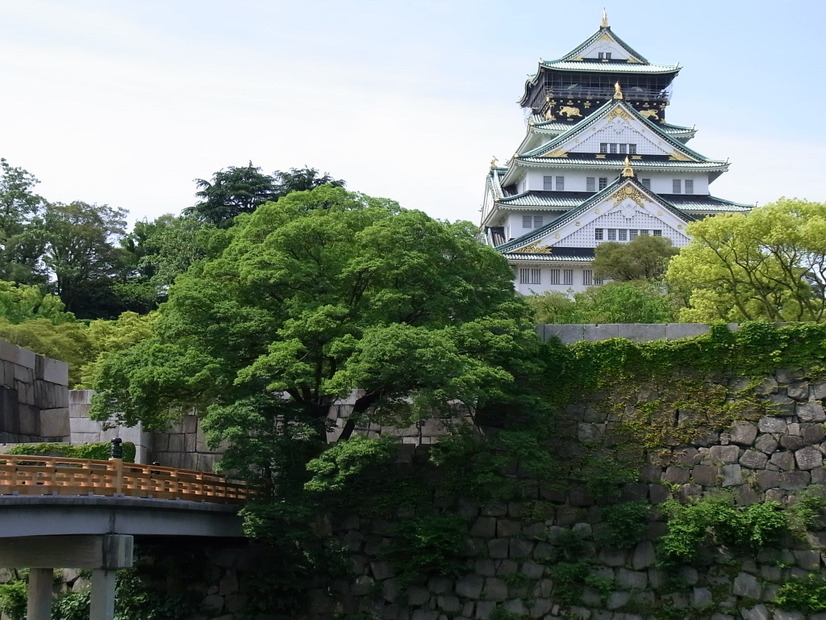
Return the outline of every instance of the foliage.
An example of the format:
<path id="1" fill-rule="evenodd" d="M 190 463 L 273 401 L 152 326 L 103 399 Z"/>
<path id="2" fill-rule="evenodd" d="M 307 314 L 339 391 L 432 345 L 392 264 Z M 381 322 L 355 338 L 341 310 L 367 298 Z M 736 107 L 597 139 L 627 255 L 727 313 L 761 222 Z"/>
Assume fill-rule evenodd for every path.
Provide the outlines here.
<path id="1" fill-rule="evenodd" d="M 810 573 L 804 578 L 795 577 L 781 585 L 774 601 L 780 608 L 790 610 L 797 610 L 808 614 L 826 611 L 826 577 L 820 574 Z"/>
<path id="2" fill-rule="evenodd" d="M 203 200 L 192 207 L 183 210 L 185 215 L 221 228 L 227 228 L 231 226 L 238 215 L 253 212 L 265 202 L 276 201 L 294 191 L 307 191 L 323 185 L 334 187 L 344 187 L 345 181 L 334 179 L 327 173 L 320 175 L 317 169 L 311 168 L 296 169 L 292 168 L 287 172 L 277 171 L 271 176 L 262 173 L 261 168 L 253 166 L 251 161 L 246 167 L 231 167 L 215 172 L 211 181 L 197 178 L 196 183 L 199 190 L 195 195 Z"/>
<path id="3" fill-rule="evenodd" d="M 11 166 L 4 158 L 0 158 L 0 249 L 0 278 L 28 284 L 43 282 L 35 272 L 35 265 L 41 251 L 41 244 L 35 241 L 27 234 L 33 222 L 41 212 L 45 203 L 44 199 L 32 191 L 39 182 L 35 176 L 22 168 Z"/>
<path id="4" fill-rule="evenodd" d="M 0 280 L 0 317 L 11 324 L 19 324 L 30 320 L 45 319 L 56 325 L 75 321 L 75 316 L 71 313 L 65 311 L 65 306 L 59 297 L 49 294 L 44 294 L 39 286 L 21 284 Z"/>
<path id="5" fill-rule="evenodd" d="M 91 589 L 87 589 L 77 592 L 71 592 L 54 599 L 52 603 L 51 616 L 54 620 L 87 620 L 89 616 L 91 597 Z"/>
<path id="6" fill-rule="evenodd" d="M 579 324 L 588 323 L 665 323 L 673 320 L 675 299 L 664 291 L 662 286 L 653 282 L 637 280 L 626 282 L 610 282 L 598 287 L 592 287 L 582 292 L 573 293 L 573 299 L 564 293 L 548 292 L 525 299 L 534 311 L 537 323 Z"/>
<path id="7" fill-rule="evenodd" d="M 385 467 L 391 463 L 395 455 L 395 445 L 390 439 L 369 439 L 365 437 L 357 436 L 345 442 L 336 443 L 323 452 L 319 457 L 308 462 L 306 468 L 312 476 L 304 486 L 305 490 L 312 493 L 328 493 L 339 494 L 348 490 L 354 479 L 371 467 Z"/>
<path id="8" fill-rule="evenodd" d="M 86 333 L 86 326 L 80 322 L 68 322 L 56 324 L 49 319 L 41 318 L 24 321 L 18 324 L 12 324 L 0 318 L 0 339 L 4 340 L 33 351 L 38 354 L 54 359 L 64 361 L 69 364 L 69 386 L 75 386 L 79 380 L 80 367 L 89 361 L 90 347 Z"/>
<path id="9" fill-rule="evenodd" d="M 821 487 L 812 487 L 803 491 L 790 506 L 786 509 L 786 513 L 790 528 L 795 534 L 802 535 L 812 529 L 823 529 L 826 525 L 826 491 Z"/>
<path id="10" fill-rule="evenodd" d="M 581 475 L 586 487 L 594 499 L 598 501 L 615 501 L 619 498 L 622 487 L 625 483 L 637 481 L 638 477 L 638 467 L 624 463 L 613 454 L 597 454 L 586 461 L 582 470 Z"/>
<path id="11" fill-rule="evenodd" d="M 643 501 L 628 501 L 606 506 L 602 512 L 602 518 L 606 527 L 602 532 L 601 536 L 597 537 L 597 542 L 602 545 L 618 548 L 631 548 L 641 540 L 646 528 L 647 521 L 651 508 L 650 503 Z"/>
<path id="12" fill-rule="evenodd" d="M 152 313 L 145 315 L 140 315 L 134 312 L 124 312 L 116 320 L 96 320 L 89 323 L 85 333 L 89 348 L 87 360 L 78 370 L 81 382 L 79 387 L 83 389 L 93 385 L 99 373 L 107 356 L 119 351 L 126 349 L 151 336 L 153 323 L 157 318 L 157 313 Z"/>
<path id="13" fill-rule="evenodd" d="M 17 579 L 4 584 L 0 584 L 0 612 L 8 616 L 10 620 L 25 620 L 28 594 L 28 588 L 25 581 Z"/>
<path id="14" fill-rule="evenodd" d="M 467 519 L 456 514 L 428 514 L 404 519 L 397 524 L 396 535 L 388 554 L 401 580 L 407 584 L 435 575 L 451 578 L 456 578 L 468 572 L 467 540 L 469 536 Z"/>
<path id="15" fill-rule="evenodd" d="M 53 456 L 71 458 L 105 460 L 110 459 L 111 447 L 111 442 L 102 442 L 76 445 L 65 443 L 50 443 L 16 444 L 5 452 L 8 454 L 17 455 L 24 455 Z M 133 442 L 124 442 L 121 444 L 123 451 L 123 462 L 135 463 L 136 448 Z"/>
<path id="16" fill-rule="evenodd" d="M 564 606 L 574 605 L 578 602 L 582 587 L 590 572 L 588 564 L 582 560 L 574 562 L 560 562 L 551 567 L 551 575 L 555 585 L 554 592 L 554 599 Z"/>
<path id="17" fill-rule="evenodd" d="M 693 222 L 685 230 L 693 239 L 670 264 L 667 274 L 669 285 L 688 300 L 689 307 L 680 312 L 680 320 L 697 322 L 758 320 L 777 321 L 824 321 L 826 317 L 826 204 L 790 199 L 782 199 L 775 203 L 755 209 L 747 215 L 725 214 Z"/>
<path id="18" fill-rule="evenodd" d="M 67 309 L 81 318 L 98 318 L 115 316 L 126 308 L 114 292 L 113 285 L 124 278 L 124 258 L 122 252 L 115 246 L 125 234 L 125 210 L 104 205 L 96 205 L 77 201 L 69 204 L 56 203 L 48 204 L 31 234 L 33 238 L 42 240 L 43 250 L 38 263 L 38 271 L 49 280 L 48 288 L 62 299 Z"/>
<path id="19" fill-rule="evenodd" d="M 352 415 L 340 436 L 346 440 L 367 411 L 401 421 L 452 413 L 459 402 L 473 412 L 506 395 L 518 378 L 511 372 L 535 364 L 524 352 L 539 346 L 523 305 L 513 297 L 512 274 L 502 256 L 476 242 L 471 224 L 442 224 L 417 211 L 402 211 L 393 203 L 324 185 L 309 192 L 295 192 L 244 217 L 230 230 L 231 241 L 220 257 L 206 261 L 177 279 L 155 325 L 153 337 L 107 357 L 99 374 L 93 414 L 100 419 L 114 415 L 129 425 L 141 419 L 147 426 L 161 426 L 193 407 L 207 413 L 206 423 L 214 440 L 226 438 L 248 446 L 247 463 L 267 476 L 259 479 L 272 487 L 283 487 L 288 477 L 275 475 L 286 462 L 296 465 L 290 483 L 304 486 L 303 466 L 325 444 L 329 409 L 337 399 L 359 388 Z"/>
<path id="20" fill-rule="evenodd" d="M 670 238 L 642 235 L 627 243 L 610 241 L 599 244 L 595 249 L 595 257 L 593 263 L 595 277 L 610 279 L 616 281 L 651 280 L 658 279 L 664 274 L 670 259 L 680 251 L 673 247 Z"/>
<path id="21" fill-rule="evenodd" d="M 724 545 L 744 549 L 756 550 L 762 547 L 776 542 L 787 529 L 786 519 L 777 502 L 763 502 L 744 507 L 735 506 L 730 496 L 719 496 L 702 498 L 685 506 L 671 499 L 662 506 L 668 518 L 668 531 L 658 542 L 661 560 L 665 564 L 693 563 L 701 560 L 705 547 L 709 545 Z"/>

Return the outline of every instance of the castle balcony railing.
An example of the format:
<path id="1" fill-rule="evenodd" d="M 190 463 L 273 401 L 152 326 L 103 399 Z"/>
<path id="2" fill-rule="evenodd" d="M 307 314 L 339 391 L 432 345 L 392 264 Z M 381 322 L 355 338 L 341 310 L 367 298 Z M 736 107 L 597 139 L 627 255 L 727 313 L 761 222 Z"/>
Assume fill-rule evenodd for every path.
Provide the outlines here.
<path id="1" fill-rule="evenodd" d="M 229 504 L 239 504 L 250 500 L 256 493 L 256 489 L 245 482 L 229 480 L 217 474 L 153 465 L 126 463 L 119 459 L 99 460 L 5 454 L 0 456 L 0 495 L 74 495 L 121 496 L 145 498 L 172 499 Z"/>

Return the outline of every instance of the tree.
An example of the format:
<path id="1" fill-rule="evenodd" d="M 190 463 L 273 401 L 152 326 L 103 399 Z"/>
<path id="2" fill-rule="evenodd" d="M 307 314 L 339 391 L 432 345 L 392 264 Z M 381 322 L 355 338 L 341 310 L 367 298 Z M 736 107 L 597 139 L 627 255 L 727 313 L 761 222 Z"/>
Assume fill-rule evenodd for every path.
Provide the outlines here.
<path id="1" fill-rule="evenodd" d="M 199 190 L 195 195 L 204 200 L 194 206 L 184 210 L 184 214 L 221 228 L 228 228 L 233 224 L 234 218 L 243 213 L 252 213 L 261 205 L 270 201 L 276 201 L 294 191 L 307 191 L 326 184 L 338 187 L 344 187 L 345 181 L 332 178 L 326 171 L 322 176 L 316 168 L 292 168 L 287 172 L 275 171 L 271 177 L 263 173 L 260 167 L 255 167 L 251 162 L 245 167 L 229 167 L 215 173 L 211 181 L 196 179 Z"/>
<path id="2" fill-rule="evenodd" d="M 262 173 L 260 167 L 254 167 L 251 161 L 247 166 L 237 167 L 231 166 L 226 169 L 222 169 L 213 174 L 212 180 L 196 179 L 196 184 L 199 190 L 195 195 L 203 200 L 192 207 L 185 209 L 184 213 L 202 221 L 224 228 L 231 226 L 235 217 L 243 213 L 251 213 L 260 205 L 275 198 L 272 177 Z"/>
<path id="3" fill-rule="evenodd" d="M 693 239 L 670 264 L 667 274 L 669 285 L 686 299 L 688 307 L 680 312 L 680 319 L 688 321 L 731 321 L 754 320 L 785 321 L 823 321 L 826 317 L 826 204 L 792 199 L 782 199 L 777 202 L 754 210 L 747 215 L 726 214 L 691 223 L 686 230 Z"/>
<path id="4" fill-rule="evenodd" d="M 100 369 L 93 412 L 98 419 L 114 415 L 129 425 L 139 420 L 156 427 L 193 408 L 207 411 L 206 424 L 219 437 L 228 438 L 254 460 L 258 480 L 277 488 L 291 466 L 304 472 L 304 463 L 324 446 L 330 410 L 337 398 L 355 393 L 354 413 L 341 435 L 346 441 L 357 418 L 377 415 L 412 416 L 451 412 L 460 403 L 473 413 L 501 396 L 513 382 L 515 369 L 532 362 L 524 347 L 538 345 L 524 305 L 514 297 L 511 270 L 501 255 L 475 241 L 475 227 L 468 223 L 447 224 L 435 221 L 419 211 L 403 211 L 394 203 L 325 185 L 308 192 L 295 192 L 244 217 L 230 231 L 231 241 L 220 257 L 205 261 L 177 279 L 155 325 L 154 336 L 107 358 Z"/>
<path id="5" fill-rule="evenodd" d="M 125 308 L 114 292 L 114 285 L 124 279 L 124 255 L 116 246 L 125 233 L 125 210 L 102 205 L 94 205 L 78 201 L 69 204 L 55 203 L 47 205 L 41 219 L 33 224 L 34 229 L 30 234 L 41 239 L 45 248 L 40 259 L 39 271 L 48 277 L 50 290 L 61 298 L 68 310 L 81 318 L 95 318 L 116 316 Z"/>
<path id="6" fill-rule="evenodd" d="M 527 298 L 528 303 L 534 309 L 537 323 L 662 323 L 672 321 L 674 316 L 675 299 L 664 291 L 662 286 L 646 280 L 623 282 L 612 282 L 577 293 L 571 299 L 563 293 L 552 292 Z"/>
<path id="7" fill-rule="evenodd" d="M 40 254 L 41 243 L 33 243 L 33 239 L 24 235 L 31 223 L 41 212 L 45 204 L 44 199 L 32 191 L 39 182 L 36 177 L 22 168 L 11 166 L 4 158 L 0 158 L 0 275 L 3 279 L 27 283 L 33 283 L 39 280 L 34 274 L 35 263 Z"/>
<path id="8" fill-rule="evenodd" d="M 274 190 L 276 199 L 282 198 L 292 192 L 297 191 L 307 191 L 319 186 L 327 184 L 336 187 L 345 187 L 346 183 L 342 180 L 333 178 L 326 171 L 322 176 L 316 168 L 309 168 L 305 166 L 303 169 L 291 168 L 288 172 L 278 171 L 273 172 Z"/>
<path id="9" fill-rule="evenodd" d="M 677 254 L 678 250 L 673 248 L 669 238 L 642 235 L 628 243 L 622 243 L 609 241 L 598 245 L 595 250 L 595 259 L 593 263 L 595 275 L 600 278 L 606 278 L 617 281 L 627 281 L 643 279 L 656 279 L 663 275 L 672 256 Z"/>

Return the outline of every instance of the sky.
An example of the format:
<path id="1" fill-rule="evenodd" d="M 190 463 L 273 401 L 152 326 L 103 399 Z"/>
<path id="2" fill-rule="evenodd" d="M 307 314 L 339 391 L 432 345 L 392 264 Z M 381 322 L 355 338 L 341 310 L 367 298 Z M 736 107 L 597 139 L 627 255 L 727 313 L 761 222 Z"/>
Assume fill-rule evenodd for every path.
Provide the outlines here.
<path id="1" fill-rule="evenodd" d="M 688 146 L 712 159 L 731 159 L 731 169 L 712 185 L 713 195 L 741 202 L 765 204 L 783 196 L 826 202 L 826 125 L 820 115 L 826 99 L 822 26 L 826 21 L 826 4 L 819 1 L 707 0 L 659 3 L 598 0 L 497 2 L 461 0 L 302 0 L 0 0 L 0 79 L 4 92 L 0 122 L 0 156 L 34 174 L 41 182 L 36 191 L 52 202 L 83 201 L 128 209 L 131 222 L 176 213 L 197 202 L 195 179 L 209 179 L 219 169 L 252 163 L 266 173 L 309 165 L 346 181 L 348 189 L 389 198 L 440 219 L 478 221 L 490 158 L 505 162 L 525 136 L 523 114 L 517 103 L 540 58 L 557 59 L 598 30 L 604 6 L 613 31 L 652 63 L 681 63 L 666 118 L 672 123 L 698 127 L 698 135 Z"/>

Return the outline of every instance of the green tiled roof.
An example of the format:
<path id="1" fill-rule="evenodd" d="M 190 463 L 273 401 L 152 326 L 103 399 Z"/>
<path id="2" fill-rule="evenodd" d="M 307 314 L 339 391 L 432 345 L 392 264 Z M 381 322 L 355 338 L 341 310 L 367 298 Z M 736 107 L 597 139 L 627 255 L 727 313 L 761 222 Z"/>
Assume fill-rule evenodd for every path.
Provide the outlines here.
<path id="1" fill-rule="evenodd" d="M 616 160 L 584 158 L 580 159 L 570 156 L 565 158 L 523 157 L 514 158 L 520 163 L 545 167 L 564 168 L 572 167 L 586 169 L 603 169 L 608 168 L 620 171 L 623 167 L 623 160 Z M 632 160 L 631 165 L 635 171 L 641 171 L 672 170 L 722 172 L 728 170 L 729 162 L 722 161 L 706 160 L 698 162 L 675 161 L 656 161 Z"/>
<path id="2" fill-rule="evenodd" d="M 586 257 L 562 255 L 553 254 L 553 250 L 551 253 L 536 254 L 501 252 L 509 261 L 546 262 L 564 262 L 587 263 L 592 261 L 594 257 Z"/>
<path id="3" fill-rule="evenodd" d="M 545 144 L 526 153 L 520 154 L 515 158 L 519 161 L 526 161 L 537 155 L 552 151 L 573 137 L 581 133 L 607 115 L 616 107 L 621 107 L 628 113 L 650 128 L 659 136 L 668 142 L 673 148 L 689 157 L 703 161 L 712 161 L 694 151 L 681 142 L 662 130 L 658 124 L 644 117 L 631 106 L 623 100 L 613 100 L 603 105 L 597 110 L 572 126 L 568 132 L 557 136 Z"/>
<path id="4" fill-rule="evenodd" d="M 573 72 L 625 73 L 630 74 L 665 74 L 676 73 L 681 69 L 678 65 L 666 65 L 614 62 L 578 61 L 543 61 L 539 62 L 541 68 Z"/>
<path id="5" fill-rule="evenodd" d="M 545 225 L 533 230 L 518 238 L 496 247 L 497 250 L 504 253 L 540 240 L 543 237 L 571 221 L 576 219 L 579 215 L 588 210 L 594 205 L 600 203 L 603 199 L 612 194 L 622 185 L 626 182 L 634 183 L 639 190 L 647 194 L 652 201 L 660 204 L 674 215 L 686 222 L 694 219 L 691 215 L 682 212 L 667 201 L 662 199 L 636 182 L 619 179 L 612 183 L 583 202 L 576 208 Z"/>
<path id="6" fill-rule="evenodd" d="M 536 114 L 531 114 L 528 119 L 529 125 L 533 130 L 550 133 L 561 133 L 570 130 L 573 126 L 569 123 L 545 120 L 542 115 Z M 676 136 L 688 136 L 693 137 L 696 133 L 695 127 L 688 127 L 665 123 L 656 125 L 663 132 L 669 135 Z"/>
<path id="7" fill-rule="evenodd" d="M 648 64 L 648 60 L 632 48 L 613 32 L 609 26 L 603 26 L 582 43 L 559 60 L 569 60 L 580 56 L 582 51 L 602 36 L 606 34 L 627 52 L 631 56 L 643 63 Z"/>

